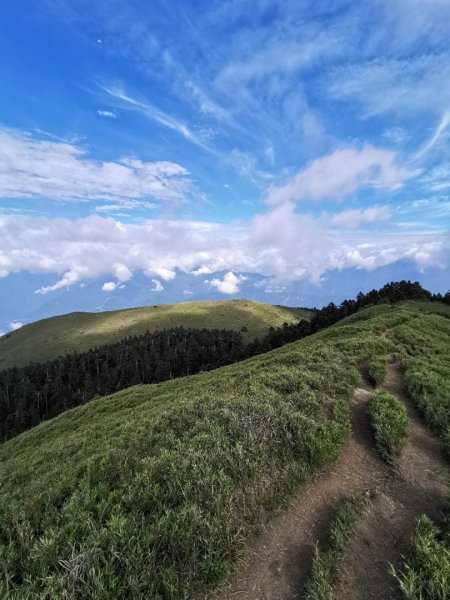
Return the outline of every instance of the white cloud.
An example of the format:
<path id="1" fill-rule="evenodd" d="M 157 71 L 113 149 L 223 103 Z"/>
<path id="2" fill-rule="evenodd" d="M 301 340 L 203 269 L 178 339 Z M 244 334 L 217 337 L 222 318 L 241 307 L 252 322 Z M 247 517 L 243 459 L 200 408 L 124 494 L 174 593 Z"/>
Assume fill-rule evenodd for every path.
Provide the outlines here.
<path id="1" fill-rule="evenodd" d="M 164 287 L 158 279 L 153 279 L 151 280 L 154 285 L 154 286 L 151 290 L 151 291 L 156 292 L 160 292 L 164 291 Z"/>
<path id="2" fill-rule="evenodd" d="M 72 144 L 33 138 L 29 135 L 14 130 L 0 129 L 0 196 L 9 197 L 41 197 L 56 200 L 103 200 L 121 203 L 125 199 L 141 199 L 150 197 L 163 201 L 183 201 L 192 189 L 187 170 L 178 164 L 163 161 L 157 162 L 144 162 L 135 158 L 124 158 L 116 162 L 102 162 L 87 158 L 83 149 Z"/>
<path id="3" fill-rule="evenodd" d="M 115 262 L 112 267 L 112 271 L 119 281 L 120 282 L 125 282 L 131 279 L 133 275 L 131 270 L 127 266 L 121 262 Z"/>
<path id="4" fill-rule="evenodd" d="M 45 295 L 49 292 L 58 290 L 65 287 L 68 288 L 79 281 L 84 277 L 88 276 L 89 269 L 82 265 L 78 265 L 65 273 L 64 273 L 63 277 L 53 285 L 49 286 L 44 286 L 36 290 L 35 294 L 36 293 Z M 55 260 L 50 258 L 48 262 L 49 267 Z M 45 265 L 48 261 L 44 258 L 43 262 Z"/>
<path id="5" fill-rule="evenodd" d="M 200 274 L 226 272 L 226 277 L 211 277 L 212 287 L 220 291 L 238 289 L 243 280 L 237 273 L 248 272 L 268 276 L 279 282 L 307 279 L 318 281 L 327 270 L 355 267 L 370 270 L 408 257 L 421 267 L 445 264 L 449 237 L 442 231 L 372 232 L 369 238 L 366 233 L 348 229 L 356 223 L 371 222 L 375 219 L 387 217 L 387 209 L 372 207 L 372 211 L 343 211 L 340 215 L 315 217 L 296 213 L 294 202 L 287 202 L 253 218 L 250 222 L 232 225 L 181 220 L 156 220 L 129 224 L 95 215 L 75 221 L 13 215 L 0 215 L 0 272 L 6 277 L 8 273 L 26 270 L 36 273 L 55 273 L 55 283 L 41 288 L 39 293 L 47 293 L 97 277 L 110 277 L 119 282 L 126 282 L 137 272 L 144 272 L 148 278 L 169 281 L 177 271 Z M 344 224 L 347 229 L 342 236 Z"/>
<path id="6" fill-rule="evenodd" d="M 174 279 L 177 273 L 173 270 L 162 267 L 160 267 L 155 269 L 155 273 L 165 281 L 170 281 Z"/>
<path id="7" fill-rule="evenodd" d="M 12 321 L 14 322 L 10 322 L 9 325 L 11 331 L 15 331 L 19 329 L 24 326 L 24 323 L 23 323 L 19 321 Z"/>
<path id="8" fill-rule="evenodd" d="M 117 114 L 114 112 L 107 110 L 97 110 L 97 114 L 102 117 L 108 118 L 117 119 Z"/>
<path id="9" fill-rule="evenodd" d="M 279 187 L 270 187 L 267 199 L 268 204 L 275 205 L 286 202 L 304 200 L 317 201 L 327 198 L 341 198 L 354 192 L 359 188 L 365 186 L 393 189 L 400 187 L 408 179 L 413 177 L 416 173 L 398 165 L 394 153 L 390 151 L 367 145 L 360 149 L 352 147 L 336 150 L 330 154 L 315 160 L 284 185 Z"/>
<path id="10" fill-rule="evenodd" d="M 118 285 L 114 282 L 105 282 L 102 286 L 102 291 L 110 292 L 115 290 L 117 286 Z"/>
<path id="11" fill-rule="evenodd" d="M 391 207 L 384 205 L 382 206 L 377 205 L 363 209 L 350 209 L 337 213 L 330 217 L 330 222 L 335 226 L 347 228 L 354 228 L 363 223 L 374 223 L 380 221 L 384 221 L 390 218 L 392 214 Z"/>
<path id="12" fill-rule="evenodd" d="M 211 272 L 211 270 L 209 267 L 205 266 L 201 266 L 191 272 L 195 276 L 203 275 L 212 273 Z"/>
<path id="13" fill-rule="evenodd" d="M 205 279 L 205 283 L 206 283 L 215 288 L 220 292 L 224 294 L 235 294 L 239 292 L 240 288 L 240 284 L 247 280 L 247 277 L 240 275 L 236 275 L 231 271 L 227 272 L 221 280 L 217 278 L 209 281 Z"/>

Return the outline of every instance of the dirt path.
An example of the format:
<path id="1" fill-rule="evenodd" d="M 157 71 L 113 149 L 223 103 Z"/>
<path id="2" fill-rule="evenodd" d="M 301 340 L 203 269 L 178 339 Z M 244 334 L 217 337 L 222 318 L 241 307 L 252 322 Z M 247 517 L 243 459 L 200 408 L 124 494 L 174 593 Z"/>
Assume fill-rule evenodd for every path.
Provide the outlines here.
<path id="1" fill-rule="evenodd" d="M 346 570 L 338 582 L 335 597 L 339 600 L 376 598 L 380 600 L 390 598 L 393 591 L 387 573 L 389 561 L 396 565 L 414 525 L 415 517 L 424 512 L 435 514 L 442 505 L 445 492 L 445 479 L 449 474 L 448 466 L 443 458 L 439 443 L 421 424 L 415 411 L 402 393 L 400 369 L 397 365 L 391 364 L 383 387 L 396 394 L 406 402 L 411 422 L 410 436 L 396 473 L 380 460 L 374 449 L 368 422 L 366 406 L 372 390 L 366 386 L 356 389 L 351 400 L 352 432 L 340 459 L 333 469 L 318 474 L 298 496 L 287 510 L 274 517 L 262 534 L 250 544 L 248 565 L 233 574 L 214 597 L 214 600 L 293 600 L 302 598 L 304 585 L 310 571 L 314 544 L 327 539 L 330 525 L 341 503 L 351 495 L 370 490 L 376 492 L 372 506 L 362 520 L 345 559 Z"/>
<path id="2" fill-rule="evenodd" d="M 390 563 L 399 568 L 401 555 L 405 552 L 417 517 L 423 513 L 437 517 L 445 502 L 446 484 L 450 476 L 450 468 L 443 455 L 441 444 L 422 423 L 414 407 L 403 391 L 401 371 L 398 364 L 390 364 L 387 376 L 382 387 L 400 398 L 407 407 L 410 424 L 408 440 L 399 460 L 396 471 L 383 492 L 377 496 L 357 528 L 356 533 L 344 557 L 343 564 L 345 568 L 335 589 L 336 598 L 358 600 L 375 598 L 379 600 L 394 598 L 398 595 L 393 579 L 387 576 Z"/>
<path id="3" fill-rule="evenodd" d="M 351 401 L 352 417 L 352 432 L 340 459 L 331 470 L 318 474 L 301 493 L 287 510 L 275 517 L 260 536 L 250 546 L 250 560 L 247 566 L 233 575 L 214 598 L 218 600 L 291 600 L 302 597 L 302 589 L 311 566 L 313 547 L 316 541 L 326 539 L 330 523 L 334 517 L 342 501 L 351 494 L 359 493 L 382 484 L 387 475 L 384 467 L 375 452 L 368 435 L 368 424 L 366 414 L 366 405 L 371 393 L 370 387 L 360 387 L 355 390 Z"/>

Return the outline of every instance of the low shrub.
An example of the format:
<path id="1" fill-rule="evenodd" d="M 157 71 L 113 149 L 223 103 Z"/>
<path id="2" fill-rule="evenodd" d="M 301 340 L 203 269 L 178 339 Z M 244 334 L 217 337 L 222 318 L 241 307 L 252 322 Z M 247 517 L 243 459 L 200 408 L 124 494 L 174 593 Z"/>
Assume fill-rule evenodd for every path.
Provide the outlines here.
<path id="1" fill-rule="evenodd" d="M 383 381 L 386 375 L 387 371 L 387 367 L 385 359 L 382 357 L 380 358 L 376 358 L 369 362 L 368 369 L 368 376 L 371 383 L 376 386 L 380 385 Z"/>
<path id="2" fill-rule="evenodd" d="M 393 395 L 387 392 L 379 390 L 373 394 L 369 403 L 369 414 L 377 448 L 381 456 L 388 462 L 392 462 L 395 457 L 399 455 L 406 439 L 408 430 L 408 419 L 406 409 L 399 399 Z"/>

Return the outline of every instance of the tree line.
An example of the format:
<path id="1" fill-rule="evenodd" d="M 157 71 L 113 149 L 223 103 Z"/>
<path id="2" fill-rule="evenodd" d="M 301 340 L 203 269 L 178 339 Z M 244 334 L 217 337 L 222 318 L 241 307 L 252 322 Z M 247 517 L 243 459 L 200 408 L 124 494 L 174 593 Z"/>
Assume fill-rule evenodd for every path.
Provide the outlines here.
<path id="1" fill-rule="evenodd" d="M 42 364 L 35 363 L 19 368 L 13 367 L 0 372 L 0 442 L 8 439 L 36 425 L 43 420 L 51 418 L 66 410 L 87 402 L 96 395 L 106 395 L 136 384 L 155 383 L 216 368 L 239 360 L 244 352 L 241 332 L 222 330 L 190 330 L 179 327 L 126 338 L 116 343 L 99 347 L 82 353 L 74 352 Z"/>
<path id="2" fill-rule="evenodd" d="M 417 300 L 440 301 L 450 304 L 450 293 L 433 295 L 416 282 L 401 281 L 390 283 L 378 290 L 358 294 L 355 300 L 345 300 L 339 306 L 331 303 L 321 309 L 312 309 L 310 319 L 293 324 L 285 324 L 280 328 L 272 328 L 262 340 L 256 339 L 245 347 L 240 332 L 224 330 L 192 330 L 181 327 L 126 338 L 116 343 L 99 347 L 82 353 L 74 352 L 42 364 L 34 363 L 22 368 L 12 368 L 0 371 L 0 443 L 36 425 L 43 420 L 51 418 L 70 408 L 83 404 L 97 395 L 106 395 L 136 384 L 154 383 L 215 368 L 266 352 L 315 333 L 368 306 L 381 303 L 393 303 L 404 300 Z"/>

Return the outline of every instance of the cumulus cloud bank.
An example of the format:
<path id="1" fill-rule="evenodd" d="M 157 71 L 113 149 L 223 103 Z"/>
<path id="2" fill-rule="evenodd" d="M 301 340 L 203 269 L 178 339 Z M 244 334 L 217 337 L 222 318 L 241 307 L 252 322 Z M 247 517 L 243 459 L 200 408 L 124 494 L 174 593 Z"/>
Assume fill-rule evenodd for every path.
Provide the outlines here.
<path id="1" fill-rule="evenodd" d="M 55 200 L 101 200 L 121 202 L 125 199 L 137 199 L 151 197 L 161 201 L 183 201 L 191 189 L 188 171 L 178 164 L 166 161 L 146 162 L 128 156 L 116 162 L 103 162 L 86 158 L 84 149 L 72 144 L 33 138 L 29 135 L 12 130 L 0 129 L 0 197 L 39 197 Z"/>
<path id="2" fill-rule="evenodd" d="M 356 267 L 371 270 L 408 257 L 421 268 L 442 264 L 449 239 L 442 233 L 371 233 L 369 238 L 364 232 L 348 230 L 344 237 L 341 230 L 333 227 L 333 220 L 352 226 L 357 221 L 369 221 L 377 215 L 384 217 L 385 208 L 374 208 L 373 213 L 344 211 L 331 218 L 296 214 L 294 203 L 285 203 L 241 226 L 182 220 L 154 220 L 136 224 L 125 224 L 112 218 L 103 218 L 96 215 L 75 220 L 9 215 L 0 215 L 0 277 L 23 269 L 39 273 L 54 273 L 58 279 L 54 284 L 40 289 L 39 293 L 48 293 L 100 275 L 112 275 L 120 284 L 130 279 L 135 271 L 143 271 L 153 282 L 155 292 L 159 290 L 160 280 L 169 281 L 175 277 L 177 270 L 198 275 L 226 271 L 224 279 L 212 278 L 208 284 L 222 293 L 235 293 L 244 279 L 239 273 L 252 272 L 275 277 L 279 281 L 302 279 L 318 280 L 328 270 Z"/>

